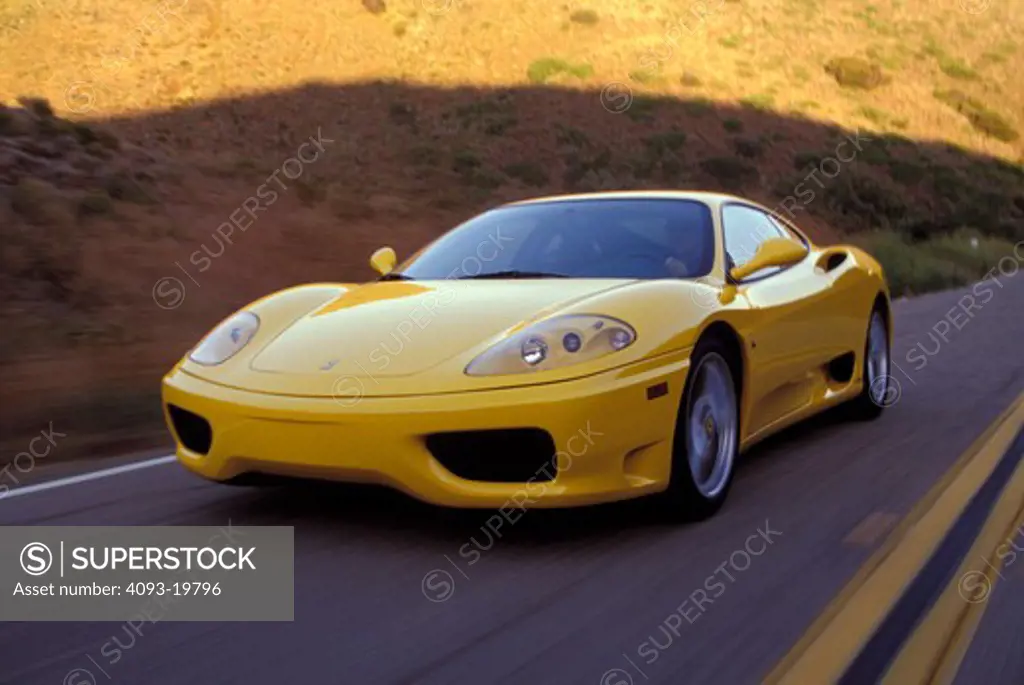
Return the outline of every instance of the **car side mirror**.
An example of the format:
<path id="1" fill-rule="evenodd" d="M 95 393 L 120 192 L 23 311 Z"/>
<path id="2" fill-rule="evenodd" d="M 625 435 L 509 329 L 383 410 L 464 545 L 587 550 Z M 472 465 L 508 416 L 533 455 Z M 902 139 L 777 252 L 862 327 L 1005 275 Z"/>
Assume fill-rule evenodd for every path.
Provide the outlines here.
<path id="1" fill-rule="evenodd" d="M 397 260 L 396 252 L 393 248 L 386 246 L 380 248 L 373 253 L 370 258 L 370 264 L 373 269 L 383 276 L 389 274 L 395 267 Z"/>
<path id="2" fill-rule="evenodd" d="M 733 282 L 739 282 L 751 275 L 766 268 L 788 266 L 800 262 L 805 258 L 809 251 L 807 247 L 792 240 L 780 237 L 766 240 L 759 247 L 751 259 L 743 265 L 735 267 L 729 271 L 729 276 Z"/>

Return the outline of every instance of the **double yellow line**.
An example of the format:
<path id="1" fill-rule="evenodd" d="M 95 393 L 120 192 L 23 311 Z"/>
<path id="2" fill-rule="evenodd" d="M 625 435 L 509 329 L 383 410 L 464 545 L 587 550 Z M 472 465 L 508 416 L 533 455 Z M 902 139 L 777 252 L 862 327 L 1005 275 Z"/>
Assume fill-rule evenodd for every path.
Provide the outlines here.
<path id="1" fill-rule="evenodd" d="M 984 433 L 915 507 L 823 612 L 805 634 L 764 680 L 771 685 L 823 685 L 827 683 L 905 685 L 951 683 L 967 650 L 1001 571 L 997 550 L 1011 539 L 1024 517 L 1024 432 L 1024 395 L 1020 396 Z"/>

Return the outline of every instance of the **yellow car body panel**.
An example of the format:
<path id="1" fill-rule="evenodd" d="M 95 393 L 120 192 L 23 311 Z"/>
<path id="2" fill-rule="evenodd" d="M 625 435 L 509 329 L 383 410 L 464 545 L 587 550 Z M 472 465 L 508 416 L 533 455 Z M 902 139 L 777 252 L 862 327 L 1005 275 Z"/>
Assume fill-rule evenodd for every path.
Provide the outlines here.
<path id="1" fill-rule="evenodd" d="M 715 226 L 715 263 L 709 275 L 695 280 L 584 279 L 380 282 L 301 285 L 269 296 L 244 308 L 260 317 L 259 330 L 242 351 L 218 366 L 199 365 L 185 356 L 163 380 L 163 403 L 200 415 L 212 425 L 213 443 L 205 455 L 186 449 L 168 417 L 180 462 L 201 476 L 221 482 L 249 472 L 383 484 L 434 504 L 459 507 L 564 506 L 619 500 L 662 491 L 668 487 L 675 427 L 693 348 L 710 326 L 729 326 L 743 350 L 739 433 L 741 450 L 791 424 L 860 394 L 867 322 L 878 297 L 890 298 L 880 265 L 862 250 L 847 246 L 817 247 L 787 223 L 810 247 L 804 260 L 767 277 L 736 284 L 727 280 L 720 207 L 733 201 L 764 210 L 753 202 L 714 193 L 603 193 L 596 196 L 648 196 L 696 199 L 710 206 Z M 464 373 L 468 362 L 525 326 L 555 314 L 597 314 L 625 321 L 636 331 L 636 341 L 623 350 L 584 362 L 542 372 L 475 377 Z M 556 446 L 557 474 L 552 481 L 509 483 L 461 479 L 441 465 L 425 444 L 428 434 L 516 427 L 543 428 Z M 826 371 L 828 362 L 853 351 L 857 357 L 851 379 L 835 382 Z M 824 268 L 837 253 L 846 257 L 837 268 Z"/>

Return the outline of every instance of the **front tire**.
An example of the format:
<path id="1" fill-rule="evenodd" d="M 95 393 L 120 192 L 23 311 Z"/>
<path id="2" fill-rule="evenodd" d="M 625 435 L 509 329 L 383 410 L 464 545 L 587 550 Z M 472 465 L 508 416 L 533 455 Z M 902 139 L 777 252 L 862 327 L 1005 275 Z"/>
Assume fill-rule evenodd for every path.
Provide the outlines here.
<path id="1" fill-rule="evenodd" d="M 685 520 L 701 520 L 710 517 L 722 506 L 731 487 L 739 446 L 739 397 L 735 380 L 738 374 L 731 348 L 718 339 L 712 338 L 699 342 L 695 349 L 683 394 L 673 440 L 673 453 L 669 487 L 662 497 L 670 517 Z"/>
<path id="2" fill-rule="evenodd" d="M 888 326 L 881 306 L 876 306 L 873 310 L 869 321 L 864 349 L 861 393 L 849 404 L 851 416 L 856 420 L 874 420 L 881 416 L 884 410 L 898 399 L 899 393 L 890 374 L 891 369 Z"/>

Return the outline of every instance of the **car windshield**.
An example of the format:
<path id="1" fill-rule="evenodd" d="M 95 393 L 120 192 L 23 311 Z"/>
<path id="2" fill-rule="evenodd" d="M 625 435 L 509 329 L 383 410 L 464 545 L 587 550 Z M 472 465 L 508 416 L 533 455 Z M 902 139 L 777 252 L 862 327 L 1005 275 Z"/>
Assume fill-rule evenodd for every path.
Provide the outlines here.
<path id="1" fill-rule="evenodd" d="M 483 213 L 447 233 L 398 268 L 394 277 L 427 280 L 478 278 L 543 278 L 547 277 L 647 279 L 700 277 L 710 272 L 714 256 L 714 233 L 710 210 L 702 202 L 672 199 L 596 199 L 592 200 L 561 200 L 502 207 Z"/>

